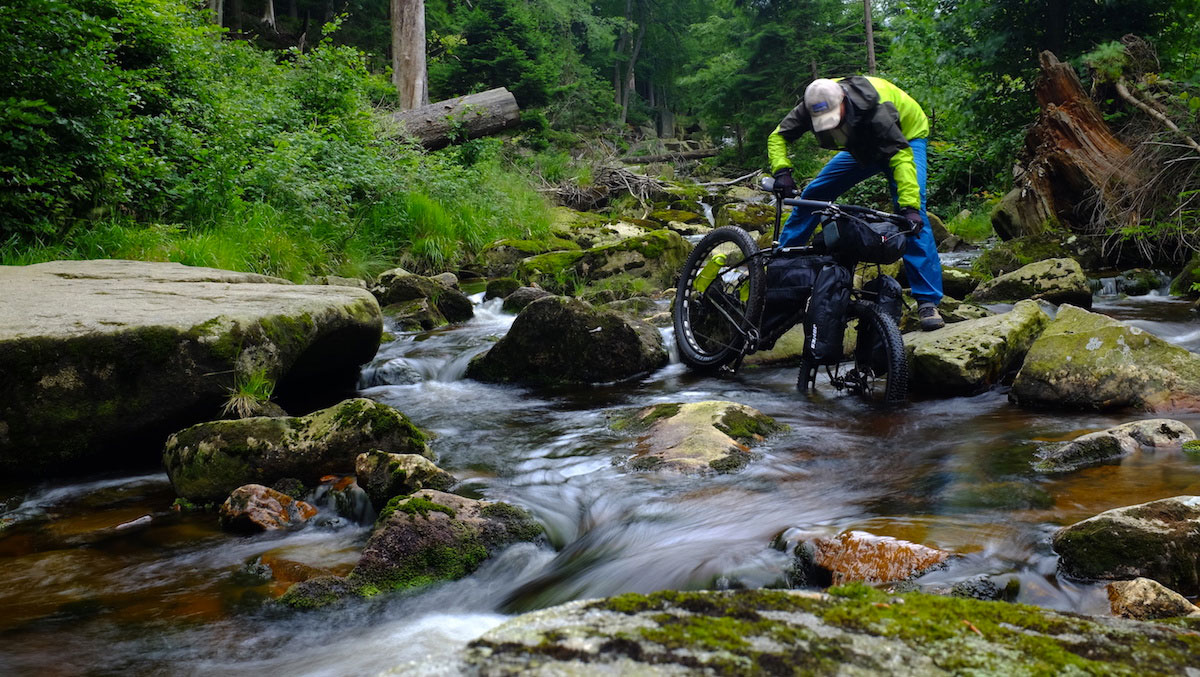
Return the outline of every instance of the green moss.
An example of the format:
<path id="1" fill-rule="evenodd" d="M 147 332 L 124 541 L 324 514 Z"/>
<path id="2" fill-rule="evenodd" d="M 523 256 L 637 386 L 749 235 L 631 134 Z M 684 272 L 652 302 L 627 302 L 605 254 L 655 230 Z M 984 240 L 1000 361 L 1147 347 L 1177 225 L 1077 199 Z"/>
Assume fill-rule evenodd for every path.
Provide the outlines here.
<path id="1" fill-rule="evenodd" d="M 449 507 L 435 502 L 424 496 L 412 496 L 395 505 L 395 509 L 410 515 L 417 515 L 425 517 L 431 512 L 440 512 L 448 515 L 452 518 L 456 516 L 456 511 Z M 389 500 L 389 507 L 393 504 Z"/>
<path id="2" fill-rule="evenodd" d="M 718 429 L 736 440 L 747 441 L 753 441 L 787 428 L 778 424 L 771 418 L 764 415 L 754 416 L 735 408 L 730 410 L 714 425 Z"/>
<path id="3" fill-rule="evenodd" d="M 748 452 L 738 450 L 734 450 L 725 456 L 710 462 L 709 467 L 713 470 L 719 473 L 728 473 L 735 472 L 742 469 L 753 459 L 753 455 Z"/>
<path id="4" fill-rule="evenodd" d="M 1192 440 L 1185 442 L 1182 446 L 1183 451 L 1188 453 L 1195 454 L 1200 454 L 1200 440 Z"/>
<path id="5" fill-rule="evenodd" d="M 639 411 L 629 415 L 616 417 L 611 424 L 612 429 L 619 431 L 626 430 L 642 430 L 648 428 L 656 421 L 677 416 L 682 406 L 679 402 L 654 405 L 648 412 Z"/>
<path id="6" fill-rule="evenodd" d="M 503 502 L 497 502 L 485 505 L 480 510 L 480 514 L 487 518 L 498 521 L 504 524 L 508 540 L 525 542 L 537 540 L 544 532 L 541 525 L 535 521 L 529 512 L 519 507 Z"/>

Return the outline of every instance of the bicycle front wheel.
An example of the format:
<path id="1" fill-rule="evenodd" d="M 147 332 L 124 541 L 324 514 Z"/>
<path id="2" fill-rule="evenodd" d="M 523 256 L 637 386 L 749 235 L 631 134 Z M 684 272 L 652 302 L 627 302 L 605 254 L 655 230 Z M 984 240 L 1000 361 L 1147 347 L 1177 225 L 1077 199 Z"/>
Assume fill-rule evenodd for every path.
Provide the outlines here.
<path id="1" fill-rule="evenodd" d="M 732 362 L 747 350 L 750 337 L 756 336 L 765 298 L 765 271 L 755 242 L 747 232 L 735 226 L 725 226 L 712 231 L 697 244 L 688 257 L 680 273 L 676 294 L 673 315 L 675 338 L 681 361 L 695 369 L 716 369 Z"/>
<path id="2" fill-rule="evenodd" d="M 851 304 L 850 314 L 858 320 L 855 354 L 855 371 L 863 395 L 868 396 L 882 395 L 883 400 L 890 403 L 903 401 L 907 397 L 909 374 L 902 336 L 893 318 L 873 302 L 858 301 Z"/>

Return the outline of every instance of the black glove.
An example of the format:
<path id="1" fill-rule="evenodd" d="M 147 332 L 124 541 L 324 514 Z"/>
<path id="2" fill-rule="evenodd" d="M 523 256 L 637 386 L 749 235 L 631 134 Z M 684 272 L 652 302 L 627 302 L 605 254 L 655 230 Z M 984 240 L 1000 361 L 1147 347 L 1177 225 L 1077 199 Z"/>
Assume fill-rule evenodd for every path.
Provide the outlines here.
<path id="1" fill-rule="evenodd" d="M 919 210 L 913 207 L 907 206 L 901 208 L 900 215 L 907 219 L 911 224 L 913 234 L 919 233 L 924 225 L 924 223 Z"/>
<path id="2" fill-rule="evenodd" d="M 789 168 L 784 168 L 774 173 L 774 191 L 785 198 L 791 197 L 797 195 L 797 187 L 792 175 L 792 170 Z"/>

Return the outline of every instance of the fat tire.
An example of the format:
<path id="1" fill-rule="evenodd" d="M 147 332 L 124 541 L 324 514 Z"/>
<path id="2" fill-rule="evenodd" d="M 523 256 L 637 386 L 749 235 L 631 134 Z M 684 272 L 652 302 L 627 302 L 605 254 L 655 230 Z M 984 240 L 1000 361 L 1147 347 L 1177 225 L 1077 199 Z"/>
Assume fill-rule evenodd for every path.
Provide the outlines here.
<path id="1" fill-rule="evenodd" d="M 850 310 L 859 322 L 858 341 L 873 333 L 882 339 L 887 366 L 886 384 L 883 400 L 888 403 L 902 402 L 907 398 L 908 390 L 909 372 L 902 335 L 892 317 L 885 312 L 875 303 L 866 301 L 853 302 Z M 871 370 L 871 359 L 869 347 L 862 349 L 857 344 L 854 353 L 856 357 L 856 370 Z M 872 331 L 862 331 L 869 325 Z M 865 356 L 864 360 L 858 356 Z"/>
<path id="2" fill-rule="evenodd" d="M 801 357 L 797 378 L 797 389 L 799 393 L 807 395 L 815 392 L 815 379 L 818 366 L 816 365 L 806 357 Z"/>
<path id="3" fill-rule="evenodd" d="M 765 300 L 765 268 L 756 255 L 759 249 L 751 236 L 744 230 L 735 226 L 723 226 L 710 232 L 693 248 L 680 272 L 673 311 L 675 339 L 681 361 L 695 370 L 714 370 L 733 362 L 743 351 L 745 339 L 738 335 L 715 349 L 705 345 L 697 338 L 693 314 L 701 302 L 693 287 L 697 276 L 713 252 L 723 244 L 734 244 L 740 251 L 744 260 L 751 260 L 750 264 L 744 267 L 747 274 L 748 293 L 744 308 L 744 317 L 748 328 L 758 329 Z"/>

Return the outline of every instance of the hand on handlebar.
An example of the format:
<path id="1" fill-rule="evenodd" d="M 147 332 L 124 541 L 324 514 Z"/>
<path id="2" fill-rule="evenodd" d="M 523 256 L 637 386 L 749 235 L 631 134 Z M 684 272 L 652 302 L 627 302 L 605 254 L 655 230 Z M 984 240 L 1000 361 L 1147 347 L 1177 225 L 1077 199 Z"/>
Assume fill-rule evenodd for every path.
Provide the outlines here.
<path id="1" fill-rule="evenodd" d="M 909 221 L 911 226 L 912 232 L 915 234 L 919 232 L 923 226 L 924 222 L 918 209 L 910 206 L 908 206 L 901 208 L 900 215 Z"/>
<path id="2" fill-rule="evenodd" d="M 792 170 L 788 168 L 778 170 L 774 175 L 774 191 L 784 198 L 792 197 L 797 194 L 797 187 L 792 175 Z"/>

